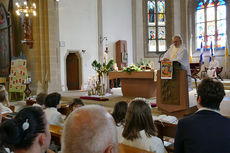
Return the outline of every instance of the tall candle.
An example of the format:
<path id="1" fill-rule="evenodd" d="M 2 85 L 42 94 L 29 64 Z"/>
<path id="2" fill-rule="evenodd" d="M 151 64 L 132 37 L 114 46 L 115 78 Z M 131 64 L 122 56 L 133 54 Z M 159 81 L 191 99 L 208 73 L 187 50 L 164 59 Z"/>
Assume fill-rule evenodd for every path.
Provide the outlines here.
<path id="1" fill-rule="evenodd" d="M 104 53 L 104 59 L 106 65 L 107 62 L 107 53 Z"/>

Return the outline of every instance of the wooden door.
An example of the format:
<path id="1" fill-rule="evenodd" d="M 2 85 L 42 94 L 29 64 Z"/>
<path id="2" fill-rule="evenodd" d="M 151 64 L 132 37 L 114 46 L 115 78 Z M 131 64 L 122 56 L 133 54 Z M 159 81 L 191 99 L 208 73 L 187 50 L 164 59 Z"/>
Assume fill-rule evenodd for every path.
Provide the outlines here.
<path id="1" fill-rule="evenodd" d="M 67 57 L 66 62 L 67 78 L 67 86 L 68 90 L 78 90 L 80 89 L 79 84 L 79 60 L 75 53 L 70 53 Z"/>

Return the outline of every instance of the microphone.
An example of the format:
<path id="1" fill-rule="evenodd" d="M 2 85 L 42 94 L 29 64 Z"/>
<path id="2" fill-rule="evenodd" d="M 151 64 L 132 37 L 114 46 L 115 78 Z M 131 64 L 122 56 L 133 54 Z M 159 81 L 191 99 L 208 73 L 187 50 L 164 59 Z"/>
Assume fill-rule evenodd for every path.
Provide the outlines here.
<path id="1" fill-rule="evenodd" d="M 159 59 L 158 62 L 161 63 L 160 59 L 162 55 L 163 55 L 169 50 L 167 50 L 163 52 L 159 55 Z"/>

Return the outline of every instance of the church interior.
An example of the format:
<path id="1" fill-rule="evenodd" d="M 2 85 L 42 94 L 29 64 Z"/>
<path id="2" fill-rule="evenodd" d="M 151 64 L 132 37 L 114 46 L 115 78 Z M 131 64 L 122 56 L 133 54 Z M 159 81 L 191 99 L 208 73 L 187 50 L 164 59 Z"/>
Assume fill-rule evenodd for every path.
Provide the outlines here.
<path id="1" fill-rule="evenodd" d="M 9 102 L 14 108 L 16 112 L 33 102 L 40 92 L 48 94 L 55 92 L 61 93 L 63 110 L 76 98 L 81 98 L 86 105 L 96 104 L 104 106 L 111 113 L 115 104 L 119 101 L 125 101 L 129 102 L 135 97 L 145 97 L 152 104 L 152 114 L 156 116 L 164 114 L 174 116 L 179 119 L 196 111 L 196 96 L 197 86 L 207 75 L 207 70 L 209 66 L 211 56 L 215 56 L 215 60 L 219 62 L 215 79 L 223 83 L 226 95 L 220 107 L 220 111 L 222 115 L 230 117 L 230 72 L 229 41 L 230 35 L 228 31 L 230 23 L 230 0 L 0 0 L 0 84 L 4 85 L 9 93 Z M 188 55 L 191 72 L 191 77 L 193 85 L 193 90 L 189 92 L 186 85 L 187 80 L 182 77 L 177 81 L 180 88 L 175 92 L 171 89 L 166 88 L 159 91 L 161 79 L 160 73 L 161 65 L 160 61 L 172 43 L 172 37 L 180 34 Z M 178 95 L 181 102 L 180 106 L 168 106 L 174 99 L 178 100 Z M 172 97 L 168 103 L 158 104 L 168 96 Z M 156 105 L 163 108 L 158 110 Z M 169 147 L 168 152 L 173 152 Z M 135 72 L 139 70 L 144 73 Z M 102 64 L 99 68 L 97 64 Z M 179 71 L 177 75 L 182 75 Z"/>

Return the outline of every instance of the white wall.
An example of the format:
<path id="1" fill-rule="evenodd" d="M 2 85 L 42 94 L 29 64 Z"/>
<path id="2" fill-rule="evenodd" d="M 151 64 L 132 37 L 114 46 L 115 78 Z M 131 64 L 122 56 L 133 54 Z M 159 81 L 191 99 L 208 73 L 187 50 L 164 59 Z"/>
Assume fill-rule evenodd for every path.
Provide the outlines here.
<path id="1" fill-rule="evenodd" d="M 66 88 L 66 65 L 65 61 L 67 50 L 77 51 L 86 50 L 85 54 L 81 53 L 82 59 L 82 80 L 83 84 L 87 82 L 88 77 L 95 73 L 91 66 L 92 61 L 98 58 L 98 34 L 97 11 L 97 0 L 61 0 L 59 3 L 59 23 L 60 41 L 63 41 L 65 43 L 65 47 L 60 47 L 60 52 L 61 74 L 61 81 L 62 89 Z"/>
<path id="2" fill-rule="evenodd" d="M 108 39 L 109 49 L 108 59 L 113 57 L 116 61 L 116 52 L 115 43 L 119 40 L 125 40 L 127 41 L 128 61 L 129 64 L 133 63 L 133 59 L 132 34 L 132 0 L 102 0 L 102 22 L 103 29 L 102 31 L 104 37 L 105 35 Z"/>
<path id="3" fill-rule="evenodd" d="M 180 10 L 181 12 L 180 5 L 180 0 L 174 0 L 174 7 L 175 5 L 174 10 L 174 34 L 176 35 L 177 34 L 181 34 L 181 14 Z M 186 13 L 185 11 L 184 13 Z"/>

